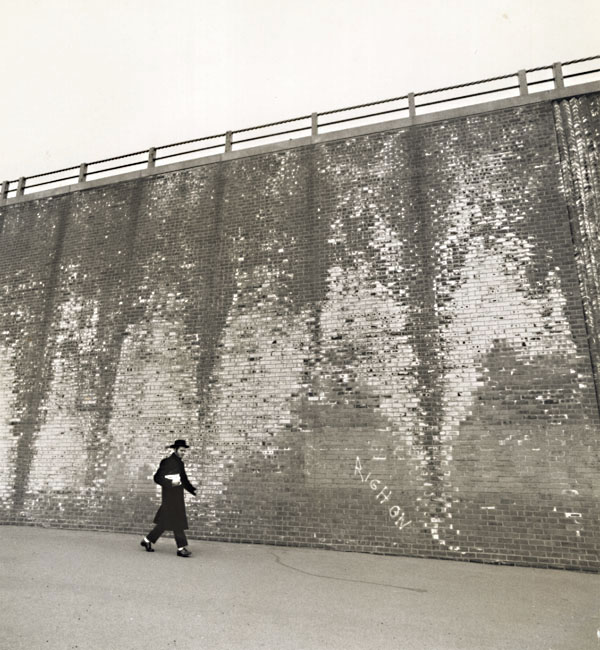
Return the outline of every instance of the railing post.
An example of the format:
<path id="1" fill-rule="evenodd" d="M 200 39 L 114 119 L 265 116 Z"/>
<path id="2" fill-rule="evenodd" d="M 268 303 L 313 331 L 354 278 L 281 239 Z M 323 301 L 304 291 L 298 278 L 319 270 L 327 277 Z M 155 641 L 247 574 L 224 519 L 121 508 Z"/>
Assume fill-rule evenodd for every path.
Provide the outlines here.
<path id="1" fill-rule="evenodd" d="M 9 189 L 9 181 L 3 181 L 0 190 L 0 201 L 3 202 L 7 199 L 7 197 Z"/>
<path id="2" fill-rule="evenodd" d="M 528 91 L 527 74 L 525 69 L 523 69 L 518 71 L 518 77 L 520 93 L 521 96 L 528 95 Z"/>
<path id="3" fill-rule="evenodd" d="M 408 93 L 408 97 L 409 117 L 411 117 L 412 118 L 416 116 L 415 93 L 410 92 L 412 93 Z"/>
<path id="4" fill-rule="evenodd" d="M 16 194 L 18 196 L 23 196 L 24 194 L 25 189 L 26 179 L 25 177 L 20 177 L 18 181 L 18 184 Z"/>
<path id="5" fill-rule="evenodd" d="M 86 182 L 88 164 L 86 163 L 81 163 L 79 170 L 79 175 L 78 182 L 81 183 Z"/>
<path id="6" fill-rule="evenodd" d="M 313 112 L 311 116 L 311 135 L 314 137 L 318 135 L 318 114 L 317 112 Z"/>
<path id="7" fill-rule="evenodd" d="M 228 131 L 226 132 L 225 141 L 225 152 L 231 152 L 232 150 L 232 131 Z"/>
<path id="8" fill-rule="evenodd" d="M 155 147 L 151 147 L 148 151 L 148 158 L 147 167 L 149 168 L 153 168 L 155 167 L 156 159 L 156 149 Z"/>
<path id="9" fill-rule="evenodd" d="M 555 86 L 556 89 L 560 89 L 564 88 L 564 82 L 562 70 L 562 65 L 559 61 L 553 64 L 553 71 Z"/>

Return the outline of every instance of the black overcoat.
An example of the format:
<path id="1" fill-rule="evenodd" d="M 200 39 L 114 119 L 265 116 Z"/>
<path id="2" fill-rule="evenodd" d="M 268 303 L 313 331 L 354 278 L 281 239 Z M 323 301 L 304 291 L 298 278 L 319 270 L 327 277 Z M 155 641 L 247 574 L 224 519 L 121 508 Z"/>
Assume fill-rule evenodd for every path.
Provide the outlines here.
<path id="1" fill-rule="evenodd" d="M 183 461 L 174 452 L 172 455 L 162 460 L 157 471 L 154 476 L 154 481 L 162 486 L 162 503 L 154 518 L 154 523 L 162 526 L 167 530 L 182 530 L 188 528 L 184 498 L 184 488 L 192 494 L 196 494 L 196 489 L 189 481 L 185 472 Z M 170 474 L 180 474 L 181 485 L 174 486 L 171 480 L 165 477 Z"/>

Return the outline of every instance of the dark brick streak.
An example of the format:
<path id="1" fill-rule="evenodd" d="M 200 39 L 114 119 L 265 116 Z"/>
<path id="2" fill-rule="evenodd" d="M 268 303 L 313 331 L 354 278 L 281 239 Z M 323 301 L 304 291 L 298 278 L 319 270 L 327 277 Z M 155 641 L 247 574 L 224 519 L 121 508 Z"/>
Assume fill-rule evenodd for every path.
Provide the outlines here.
<path id="1" fill-rule="evenodd" d="M 590 101 L 574 99 L 554 103 L 554 111 L 557 145 L 561 161 L 562 179 L 566 195 L 566 206 L 573 250 L 572 259 L 577 261 L 576 266 L 579 278 L 580 291 L 574 292 L 582 311 L 587 342 L 586 351 L 589 355 L 598 406 L 600 411 L 600 334 L 598 329 L 600 325 L 600 287 L 597 279 L 600 275 L 600 267 L 593 268 L 593 261 L 598 259 L 600 244 L 598 240 L 600 219 L 600 198 L 597 194 L 600 183 L 600 170 L 597 157 L 598 141 L 600 134 L 600 99 L 596 97 Z M 582 136 L 585 140 L 585 146 L 579 146 Z M 595 162 L 593 155 L 594 150 L 596 154 Z"/>
<path id="2" fill-rule="evenodd" d="M 62 201 L 56 227 L 43 298 L 43 309 L 32 360 L 32 368 L 23 368 L 28 372 L 33 368 L 34 372 L 26 391 L 19 394 L 20 399 L 26 398 L 20 410 L 22 414 L 19 422 L 14 425 L 13 435 L 18 436 L 16 464 L 19 470 L 16 474 L 14 487 L 13 512 L 19 516 L 23 508 L 31 464 L 35 448 L 35 435 L 42 424 L 40 406 L 47 393 L 51 379 L 52 347 L 51 336 L 54 310 L 56 306 L 56 290 L 60 273 L 60 266 L 66 230 L 72 207 L 72 196 L 66 201 Z"/>
<path id="3" fill-rule="evenodd" d="M 411 293 L 409 302 L 414 307 L 410 328 L 418 362 L 416 369 L 421 427 L 416 442 L 422 447 L 427 467 L 427 480 L 433 484 L 425 489 L 425 505 L 429 508 L 431 516 L 436 516 L 443 490 L 443 481 L 440 450 L 440 431 L 443 365 L 439 321 L 437 309 L 438 302 L 435 285 L 436 261 L 434 255 L 435 234 L 432 230 L 433 213 L 430 198 L 431 194 L 423 152 L 427 144 L 420 129 L 410 133 L 409 158 L 410 177 L 409 184 L 409 196 L 413 197 L 412 209 L 420 215 L 413 232 L 411 246 L 415 254 L 413 265 L 418 271 L 417 276 L 407 284 Z"/>
<path id="4" fill-rule="evenodd" d="M 126 329 L 128 325 L 136 322 L 139 317 L 131 306 L 139 292 L 137 288 L 139 280 L 136 274 L 137 267 L 136 250 L 138 239 L 138 231 L 144 199 L 144 186 L 140 184 L 129 184 L 123 189 L 127 195 L 125 212 L 122 216 L 123 222 L 119 225 L 123 232 L 123 241 L 116 240 L 111 246 L 122 245 L 125 251 L 121 271 L 115 279 L 115 292 L 101 292 L 99 309 L 100 315 L 98 338 L 101 344 L 98 348 L 98 366 L 101 370 L 97 387 L 98 419 L 87 448 L 88 460 L 85 484 L 89 487 L 94 486 L 98 480 L 104 478 L 104 472 L 101 468 L 107 460 L 108 446 L 100 441 L 108 439 L 108 429 L 112 413 L 116 375 L 122 346 L 126 336 Z M 110 250 L 110 260 L 114 261 L 114 250 Z"/>
<path id="5" fill-rule="evenodd" d="M 208 217 L 209 229 L 206 235 L 216 250 L 216 255 L 212 260 L 210 256 L 202 267 L 202 275 L 206 278 L 203 292 L 204 302 L 197 323 L 198 331 L 206 334 L 200 344 L 197 366 L 197 386 L 199 403 L 198 416 L 201 429 L 210 403 L 213 371 L 219 355 L 219 342 L 230 307 L 233 294 L 233 270 L 230 262 L 227 258 L 228 252 L 226 246 L 223 220 L 225 187 L 226 181 L 223 167 L 219 166 L 216 171 L 214 182 L 214 199 L 212 211 Z"/>

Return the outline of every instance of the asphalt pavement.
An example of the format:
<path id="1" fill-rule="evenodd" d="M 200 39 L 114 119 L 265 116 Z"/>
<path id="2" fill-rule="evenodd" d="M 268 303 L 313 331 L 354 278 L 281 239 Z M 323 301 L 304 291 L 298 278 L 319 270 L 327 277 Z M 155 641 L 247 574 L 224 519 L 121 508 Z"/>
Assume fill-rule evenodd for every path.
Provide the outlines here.
<path id="1" fill-rule="evenodd" d="M 139 546 L 140 536 L 111 533 L 8 526 L 0 526 L 0 649 L 5 650 L 258 650 L 600 650 L 600 575 L 586 573 L 260 545 L 191 541 L 192 558 L 177 558 L 173 539 L 160 539 L 153 554 Z"/>

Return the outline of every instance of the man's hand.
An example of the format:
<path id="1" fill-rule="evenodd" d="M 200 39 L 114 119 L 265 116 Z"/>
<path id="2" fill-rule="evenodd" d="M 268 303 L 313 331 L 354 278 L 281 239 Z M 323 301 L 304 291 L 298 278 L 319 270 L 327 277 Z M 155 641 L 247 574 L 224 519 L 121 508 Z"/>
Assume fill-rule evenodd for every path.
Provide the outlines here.
<path id="1" fill-rule="evenodd" d="M 179 480 L 174 480 L 173 482 L 172 480 L 172 485 L 175 486 L 179 486 L 181 485 L 181 481 Z"/>

